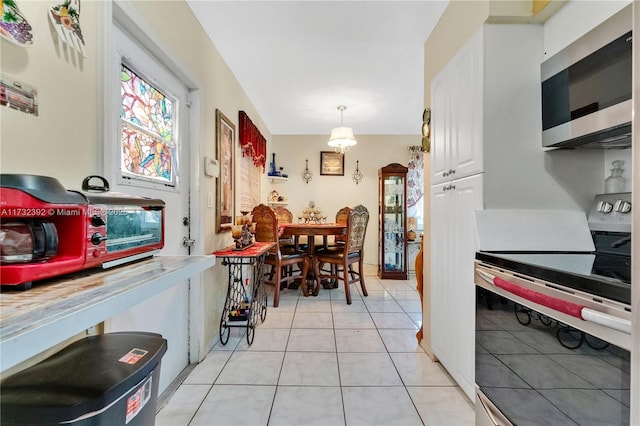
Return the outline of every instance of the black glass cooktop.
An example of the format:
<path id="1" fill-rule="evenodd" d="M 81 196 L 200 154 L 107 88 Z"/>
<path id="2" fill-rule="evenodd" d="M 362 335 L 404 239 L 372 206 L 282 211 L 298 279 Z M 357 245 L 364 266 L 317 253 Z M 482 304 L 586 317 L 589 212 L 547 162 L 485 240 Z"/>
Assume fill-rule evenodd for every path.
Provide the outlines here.
<path id="1" fill-rule="evenodd" d="M 510 253 L 476 252 L 476 259 L 483 262 L 504 268 L 521 275 L 540 279 L 592 294 L 601 297 L 631 305 L 631 262 L 629 257 L 603 253 Z"/>

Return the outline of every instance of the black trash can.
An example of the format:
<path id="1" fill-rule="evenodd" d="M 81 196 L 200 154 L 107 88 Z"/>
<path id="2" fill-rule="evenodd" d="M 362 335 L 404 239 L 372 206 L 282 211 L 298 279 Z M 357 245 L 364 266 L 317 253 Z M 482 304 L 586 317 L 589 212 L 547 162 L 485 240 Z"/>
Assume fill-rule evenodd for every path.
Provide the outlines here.
<path id="1" fill-rule="evenodd" d="M 142 425 L 154 425 L 155 419 L 161 359 L 167 349 L 167 342 L 160 334 L 139 332 L 120 332 L 87 337 L 72 344 L 39 363 L 8 377 L 0 383 L 0 420 L 2 425 L 51 425 L 68 424 L 85 426 Z"/>

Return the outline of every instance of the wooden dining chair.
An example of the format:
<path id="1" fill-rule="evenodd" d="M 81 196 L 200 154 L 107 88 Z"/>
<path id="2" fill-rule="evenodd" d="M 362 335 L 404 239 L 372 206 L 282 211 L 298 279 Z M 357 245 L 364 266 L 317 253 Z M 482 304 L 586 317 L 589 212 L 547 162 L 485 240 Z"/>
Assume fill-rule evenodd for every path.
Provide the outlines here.
<path id="1" fill-rule="evenodd" d="M 256 225 L 256 232 L 255 237 L 256 241 L 265 242 L 275 242 L 276 244 L 268 253 L 264 263 L 270 266 L 270 270 L 265 273 L 265 284 L 274 285 L 274 298 L 273 307 L 278 307 L 280 291 L 281 287 L 286 287 L 288 283 L 299 279 L 302 281 L 307 275 L 309 266 L 309 262 L 307 254 L 302 252 L 288 252 L 284 255 L 280 247 L 279 234 L 279 230 L 276 213 L 268 205 L 261 204 L 252 209 L 253 221 Z M 288 268 L 293 265 L 297 265 L 300 273 L 296 274 L 287 272 Z"/>
<path id="2" fill-rule="evenodd" d="M 320 251 L 329 249 L 332 250 L 343 248 L 346 240 L 346 234 L 334 235 L 331 242 L 328 236 L 323 236 L 323 245 L 318 247 L 315 251 Z M 348 216 L 351 209 L 350 207 L 342 207 L 336 214 L 335 223 L 340 224 L 345 224 L 346 226 Z M 329 269 L 322 272 L 328 272 L 331 274 L 335 275 L 337 266 L 334 264 L 325 264 Z M 338 280 L 333 280 L 331 284 L 333 288 L 338 288 Z M 349 268 L 351 273 L 355 273 L 350 264 Z"/>
<path id="3" fill-rule="evenodd" d="M 280 238 L 280 242 L 281 250 L 285 253 L 292 251 L 302 251 L 306 250 L 306 246 L 301 246 L 298 241 L 298 238 L 286 237 L 288 238 Z M 293 223 L 293 215 L 291 211 L 286 208 L 282 206 L 276 206 L 272 208 L 276 215 L 278 224 L 279 225 L 288 224 Z"/>
<path id="4" fill-rule="evenodd" d="M 363 249 L 369 217 L 369 212 L 364 206 L 358 205 L 351 210 L 347 217 L 347 223 L 345 239 L 345 243 L 342 248 L 337 246 L 331 249 L 317 251 L 315 255 L 314 267 L 316 276 L 319 284 L 322 280 L 340 280 L 344 282 L 346 299 L 347 304 L 351 304 L 352 300 L 350 290 L 350 284 L 359 282 L 363 295 L 368 296 L 365 284 L 363 266 Z M 336 265 L 336 268 L 331 268 L 328 273 L 321 268 L 326 264 Z M 354 263 L 358 263 L 358 270 L 350 274 L 350 269 Z"/>

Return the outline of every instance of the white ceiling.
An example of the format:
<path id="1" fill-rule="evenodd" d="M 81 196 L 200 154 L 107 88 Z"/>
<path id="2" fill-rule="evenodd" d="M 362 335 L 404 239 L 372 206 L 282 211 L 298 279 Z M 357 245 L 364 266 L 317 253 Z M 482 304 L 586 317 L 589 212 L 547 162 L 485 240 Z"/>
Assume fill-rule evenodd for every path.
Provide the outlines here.
<path id="1" fill-rule="evenodd" d="M 341 122 L 337 105 L 347 105 L 344 115 L 344 125 L 353 128 L 357 139 L 357 134 L 420 134 L 422 112 L 424 107 L 423 54 L 424 43 L 446 7 L 447 0 L 411 1 L 221 1 L 187 0 L 189 5 L 245 91 L 272 134 L 327 134 Z"/>

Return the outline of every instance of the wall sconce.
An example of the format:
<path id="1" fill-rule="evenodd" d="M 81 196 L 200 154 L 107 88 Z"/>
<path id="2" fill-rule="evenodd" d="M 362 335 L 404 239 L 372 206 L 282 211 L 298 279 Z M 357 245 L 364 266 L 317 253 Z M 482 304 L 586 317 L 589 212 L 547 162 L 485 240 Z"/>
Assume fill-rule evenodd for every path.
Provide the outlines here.
<path id="1" fill-rule="evenodd" d="M 363 180 L 363 174 L 360 172 L 359 167 L 359 160 L 357 160 L 357 165 L 356 169 L 352 175 L 352 178 L 355 183 L 358 184 Z"/>
<path id="2" fill-rule="evenodd" d="M 301 175 L 302 179 L 308 184 L 312 177 L 312 174 L 308 168 L 308 159 L 306 159 L 305 162 L 306 163 L 305 168 Z"/>

